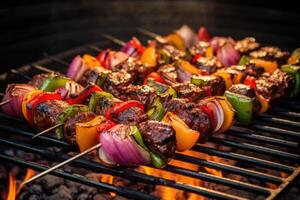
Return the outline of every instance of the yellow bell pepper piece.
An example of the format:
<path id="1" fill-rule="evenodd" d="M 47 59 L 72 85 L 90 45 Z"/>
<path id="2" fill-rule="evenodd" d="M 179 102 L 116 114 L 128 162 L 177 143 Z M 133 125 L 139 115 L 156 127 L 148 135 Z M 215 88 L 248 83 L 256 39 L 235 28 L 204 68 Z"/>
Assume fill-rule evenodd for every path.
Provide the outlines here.
<path id="1" fill-rule="evenodd" d="M 197 142 L 200 136 L 200 133 L 197 131 L 191 129 L 186 125 L 184 121 L 183 121 L 175 114 L 171 112 L 169 112 L 164 116 L 165 117 L 161 120 L 171 125 L 175 131 L 176 137 L 176 148 L 178 151 L 182 151 L 187 150 L 193 147 Z"/>
<path id="2" fill-rule="evenodd" d="M 81 152 L 99 143 L 98 139 L 97 128 L 101 123 L 105 122 L 105 118 L 102 116 L 97 116 L 92 120 L 88 122 L 82 123 L 76 123 L 75 128 L 76 126 L 76 141 L 79 148 Z"/>
<path id="3" fill-rule="evenodd" d="M 151 45 L 147 48 L 146 48 L 141 57 L 140 60 L 142 63 L 143 64 L 150 67 L 154 67 L 157 66 L 157 56 L 158 58 L 156 51 L 155 45 Z"/>
<path id="4" fill-rule="evenodd" d="M 210 46 L 206 49 L 205 53 L 205 57 L 212 58 L 214 56 L 213 52 L 213 48 Z"/>
<path id="5" fill-rule="evenodd" d="M 258 94 L 256 96 L 257 99 L 260 103 L 261 107 L 259 111 L 259 113 L 263 113 L 267 111 L 269 107 L 269 100 L 263 97 L 262 95 Z"/>
<path id="6" fill-rule="evenodd" d="M 232 86 L 233 82 L 231 74 L 224 70 L 217 70 L 219 71 L 215 72 L 215 75 L 219 76 L 223 78 L 225 82 L 226 90 L 227 90 Z"/>
<path id="7" fill-rule="evenodd" d="M 201 74 L 203 73 L 202 70 L 198 69 L 198 68 L 191 64 L 187 61 L 180 59 L 178 59 L 179 64 L 179 68 L 180 67 L 185 71 L 189 72 L 189 73 L 197 75 L 197 74 Z"/>
<path id="8" fill-rule="evenodd" d="M 83 60 L 85 61 L 88 68 L 88 69 L 92 69 L 96 67 L 96 66 L 100 66 L 100 62 L 94 57 L 88 54 L 86 54 L 83 56 Z"/>
<path id="9" fill-rule="evenodd" d="M 185 44 L 183 39 L 180 35 L 176 33 L 173 33 L 169 35 L 164 38 L 166 40 L 167 40 L 168 43 L 172 44 L 177 48 L 182 51 L 186 50 L 185 49 Z"/>
<path id="10" fill-rule="evenodd" d="M 265 72 L 272 73 L 278 68 L 278 65 L 276 61 L 268 61 L 260 59 L 253 58 L 252 57 L 250 61 L 254 63 L 256 66 L 263 67 L 265 71 Z"/>

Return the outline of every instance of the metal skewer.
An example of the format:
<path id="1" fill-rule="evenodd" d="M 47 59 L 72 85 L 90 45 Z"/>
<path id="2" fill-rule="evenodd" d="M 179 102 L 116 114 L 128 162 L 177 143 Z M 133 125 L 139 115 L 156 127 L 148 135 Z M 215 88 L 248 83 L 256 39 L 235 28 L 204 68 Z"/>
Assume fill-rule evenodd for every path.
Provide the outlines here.
<path id="1" fill-rule="evenodd" d="M 35 64 L 31 64 L 31 66 L 41 71 L 43 71 L 49 73 L 57 73 L 53 70 L 51 70 L 47 68 L 40 65 Z"/>
<path id="2" fill-rule="evenodd" d="M 63 125 L 63 123 L 58 123 L 60 124 L 57 124 L 43 131 L 38 133 L 32 137 L 32 139 L 36 139 L 35 138 L 40 136 L 53 130 Z"/>
<path id="3" fill-rule="evenodd" d="M 22 76 L 26 79 L 30 81 L 33 79 L 22 72 L 19 71 L 15 69 L 11 69 L 10 71 L 15 74 L 21 75 Z"/>
<path id="4" fill-rule="evenodd" d="M 142 28 L 138 28 L 138 31 L 142 34 L 150 37 L 156 40 L 161 43 L 165 43 L 167 42 L 165 38 L 164 40 L 164 37 L 158 34 Z"/>
<path id="5" fill-rule="evenodd" d="M 8 100 L 2 101 L 0 104 L 0 106 L 2 106 L 10 102 L 9 98 Z"/>
<path id="6" fill-rule="evenodd" d="M 107 39 L 108 39 L 117 44 L 121 46 L 124 46 L 126 43 L 124 41 L 120 40 L 117 38 L 113 36 L 107 34 L 103 34 L 102 36 Z"/>
<path id="7" fill-rule="evenodd" d="M 66 160 L 61 163 L 54 166 L 32 177 L 23 183 L 23 185 L 27 184 L 37 179 L 42 177 L 43 176 L 48 175 L 46 174 L 50 173 L 55 170 L 73 161 L 91 152 L 101 147 L 101 145 L 100 143 L 96 145 L 76 155 Z"/>

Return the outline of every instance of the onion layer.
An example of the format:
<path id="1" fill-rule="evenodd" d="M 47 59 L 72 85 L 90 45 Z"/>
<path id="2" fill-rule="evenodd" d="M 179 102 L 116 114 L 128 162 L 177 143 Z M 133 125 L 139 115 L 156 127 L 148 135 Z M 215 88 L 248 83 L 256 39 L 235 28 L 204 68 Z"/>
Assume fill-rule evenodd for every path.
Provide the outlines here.
<path id="1" fill-rule="evenodd" d="M 107 131 L 102 132 L 100 135 L 100 139 L 102 146 L 101 152 L 99 152 L 99 157 L 103 163 L 109 164 L 116 163 L 117 165 L 130 167 L 133 166 L 145 165 L 150 163 L 150 156 L 149 152 L 148 152 L 138 145 L 131 134 L 132 131 L 130 127 L 122 124 L 120 124 L 115 126 Z"/>
<path id="2" fill-rule="evenodd" d="M 223 46 L 217 51 L 217 57 L 218 59 L 224 66 L 229 67 L 233 65 L 239 64 L 238 63 L 240 59 L 240 55 L 238 51 L 236 50 L 232 44 L 231 44 L 228 43 Z"/>
<path id="3" fill-rule="evenodd" d="M 84 60 L 79 55 L 75 57 L 70 64 L 67 71 L 67 77 L 68 77 L 76 81 L 78 81 L 83 74 L 87 68 L 87 67 Z"/>
<path id="4" fill-rule="evenodd" d="M 190 48 L 191 47 L 195 44 L 196 44 L 197 40 L 197 36 L 195 32 L 187 25 L 183 25 L 180 29 L 176 31 L 182 38 L 184 40 L 185 46 L 186 48 Z"/>
<path id="5" fill-rule="evenodd" d="M 35 89 L 37 89 L 28 84 L 9 84 L 6 89 L 5 94 L 3 98 L 2 102 L 9 100 L 10 101 L 2 106 L 2 110 L 8 115 L 20 118 L 24 118 L 22 111 L 22 101 L 25 96 L 31 91 Z"/>

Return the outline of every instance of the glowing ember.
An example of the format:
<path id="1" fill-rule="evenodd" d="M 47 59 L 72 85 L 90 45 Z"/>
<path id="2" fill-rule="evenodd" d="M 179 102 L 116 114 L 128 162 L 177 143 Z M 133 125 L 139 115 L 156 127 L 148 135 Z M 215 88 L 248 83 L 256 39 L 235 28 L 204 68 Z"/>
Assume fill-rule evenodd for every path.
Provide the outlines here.
<path id="1" fill-rule="evenodd" d="M 6 200 L 15 200 L 19 192 L 20 192 L 24 185 L 23 184 L 26 180 L 30 179 L 34 174 L 35 176 L 35 171 L 31 170 L 32 169 L 27 169 L 26 175 L 25 176 L 23 180 L 19 186 L 17 188 L 16 180 L 15 176 L 10 173 L 9 176 L 9 185 L 8 194 Z"/>

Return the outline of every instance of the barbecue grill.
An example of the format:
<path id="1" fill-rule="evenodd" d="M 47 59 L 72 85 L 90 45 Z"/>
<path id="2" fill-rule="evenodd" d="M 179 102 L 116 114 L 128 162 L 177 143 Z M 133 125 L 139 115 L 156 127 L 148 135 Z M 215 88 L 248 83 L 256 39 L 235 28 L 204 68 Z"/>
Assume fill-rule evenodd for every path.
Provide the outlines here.
<path id="1" fill-rule="evenodd" d="M 206 182 L 222 185 L 242 191 L 246 191 L 268 199 L 275 199 L 284 194 L 300 175 L 300 165 L 299 144 L 300 134 L 299 130 L 300 124 L 300 106 L 296 99 L 289 101 L 283 102 L 266 113 L 256 118 L 251 126 L 234 125 L 225 135 L 227 137 L 212 136 L 209 141 L 215 146 L 210 147 L 198 144 L 191 151 L 199 152 L 242 163 L 241 166 L 213 161 L 177 153 L 175 159 L 182 161 L 232 174 L 234 174 L 264 183 L 270 183 L 277 186 L 272 189 L 263 184 L 259 184 L 223 177 L 200 171 L 195 171 L 171 165 L 166 166 L 163 170 L 173 173 L 195 178 Z M 30 131 L 21 120 L 7 116 L 1 112 L 0 116 L 2 122 L 0 126 L 1 131 L 0 140 L 1 145 L 39 155 L 44 159 L 57 162 L 63 161 L 69 157 L 67 153 L 73 150 L 68 143 L 46 136 L 42 136 L 33 141 L 29 140 L 36 134 Z M 130 169 L 122 168 L 110 168 L 89 159 L 82 158 L 72 162 L 72 166 L 94 171 L 96 173 L 103 173 L 153 185 L 161 185 L 166 186 L 216 199 L 244 199 L 242 193 L 232 194 L 209 188 L 195 186 L 169 180 L 161 177 L 157 177 Z M 1 75 L 1 85 L 2 89 L 9 82 L 24 82 L 36 73 L 40 73 L 42 68 L 64 72 L 70 59 L 79 54 L 87 53 L 96 54 L 98 50 L 110 44 L 106 41 L 92 44 L 83 45 L 77 48 L 55 55 L 45 54 L 45 58 L 7 73 Z M 97 182 L 78 175 L 68 173 L 61 170 L 56 170 L 53 175 L 116 193 L 132 199 L 158 199 L 159 197 L 121 186 L 101 182 Z M 0 153 L 0 162 L 8 162 L 42 172 L 46 167 L 36 163 L 28 162 L 21 158 L 13 157 Z M 61 151 L 53 151 L 47 150 L 46 146 L 57 146 Z M 257 166 L 266 170 L 264 172 L 246 166 Z M 221 150 L 220 146 L 230 147 L 231 151 Z M 237 153 L 231 149 L 243 150 Z M 287 176 L 280 176 L 281 172 Z M 278 173 L 268 173 L 274 171 Z"/>
<path id="2" fill-rule="evenodd" d="M 294 26 L 299 20 L 298 8 L 294 6 L 289 7 L 285 4 L 265 1 L 258 3 L 254 1 L 241 2 L 232 0 L 228 1 L 176 1 L 172 4 L 167 1 L 143 1 L 142 5 L 134 1 L 124 2 L 122 10 L 119 1 L 82 1 L 44 2 L 24 1 L 19 7 L 13 4 L 7 4 L 7 8 L 0 11 L 3 16 L 7 16 L 12 7 L 16 14 L 9 17 L 0 19 L 6 32 L 1 34 L 1 64 L 9 67 L 13 65 L 17 66 L 44 56 L 43 59 L 18 68 L 2 68 L 0 78 L 0 92 L 3 92 L 8 83 L 27 82 L 33 75 L 49 69 L 65 73 L 68 65 L 75 55 L 87 53 L 95 55 L 103 48 L 120 48 L 106 39 L 100 40 L 100 35 L 105 31 L 125 40 L 134 35 L 145 41 L 145 37 L 137 34 L 137 27 L 147 28 L 152 31 L 163 34 L 185 23 L 197 28 L 201 23 L 206 26 L 216 35 L 226 34 L 238 38 L 251 35 L 255 36 L 259 41 L 280 46 L 289 49 L 293 49 L 299 46 L 299 38 L 300 29 Z M 300 156 L 299 152 L 300 134 L 300 106 L 299 99 L 286 100 L 274 107 L 268 112 L 256 117 L 251 126 L 245 126 L 236 124 L 226 133 L 209 138 L 209 144 L 198 144 L 191 151 L 217 157 L 221 160 L 214 160 L 177 153 L 175 160 L 219 171 L 229 176 L 222 177 L 204 170 L 195 171 L 182 166 L 167 165 L 163 170 L 175 176 L 182 175 L 204 181 L 209 184 L 198 186 L 173 181 L 163 177 L 158 177 L 148 173 L 120 167 L 110 168 L 88 158 L 81 158 L 74 161 L 70 164 L 73 168 L 82 168 L 101 174 L 105 174 L 151 185 L 161 185 L 214 199 L 242 199 L 249 198 L 278 199 L 288 191 L 296 183 L 300 176 Z M 7 116 L 1 110 L 0 115 L 0 147 L 18 150 L 41 156 L 41 160 L 52 162 L 62 162 L 77 152 L 68 143 L 49 136 L 43 136 L 30 140 L 36 133 L 21 120 Z M 50 174 L 82 184 L 112 192 L 131 199 L 159 199 L 160 197 L 125 186 L 120 186 L 104 182 L 91 180 L 86 177 L 61 170 L 56 170 Z M 6 162 L 39 171 L 44 171 L 49 167 L 35 162 L 29 162 L 21 157 L 12 157 L 0 151 L 0 163 Z M 221 190 L 217 187 L 210 187 L 210 185 L 226 186 L 229 190 Z M 55 53 L 69 48 L 73 49 L 57 54 Z M 46 147 L 57 147 L 50 150 Z M 159 20 L 153 16 L 160 16 Z"/>

